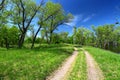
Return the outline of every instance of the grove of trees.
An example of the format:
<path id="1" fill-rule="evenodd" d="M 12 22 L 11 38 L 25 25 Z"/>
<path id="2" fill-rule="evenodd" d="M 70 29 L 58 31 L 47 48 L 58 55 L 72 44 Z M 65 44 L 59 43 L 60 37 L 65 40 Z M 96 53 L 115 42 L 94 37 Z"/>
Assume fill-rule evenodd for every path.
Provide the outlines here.
<path id="1" fill-rule="evenodd" d="M 55 30 L 61 25 L 71 22 L 72 19 L 74 18 L 72 14 L 71 13 L 67 13 L 65 12 L 60 4 L 49 1 L 45 3 L 45 2 L 46 1 L 42 0 L 38 3 L 34 1 L 36 0 L 1 0 L 0 3 L 0 47 L 5 47 L 8 49 L 11 47 L 15 47 L 22 48 L 24 43 L 30 43 L 31 45 L 31 49 L 34 48 L 34 45 L 35 43 L 39 44 L 43 43 L 52 44 L 66 43 L 83 45 L 92 46 L 115 51 L 117 50 L 120 51 L 120 27 L 118 21 L 116 25 L 111 24 L 98 26 L 94 26 L 90 27 L 93 28 L 90 30 L 84 27 L 74 27 L 73 30 L 73 35 L 69 35 L 69 33 L 67 32 L 56 33 Z M 26 33 L 30 32 L 30 34 L 29 35 Z"/>
<path id="2" fill-rule="evenodd" d="M 73 43 L 83 45 L 92 46 L 101 48 L 110 50 L 117 51 L 119 52 L 120 50 L 120 26 L 116 26 L 112 24 L 113 25 L 108 24 L 110 25 L 105 25 L 94 27 L 96 26 L 92 26 L 92 30 L 89 30 L 83 27 L 79 27 L 79 28 L 74 27 L 73 42 Z"/>
<path id="3" fill-rule="evenodd" d="M 70 22 L 73 17 L 72 14 L 68 13 L 65 12 L 60 4 L 49 1 L 46 3 L 44 3 L 44 0 L 40 0 L 42 1 L 39 3 L 37 3 L 33 0 L 2 0 L 0 3 L 0 37 L 0 41 L 1 47 L 4 47 L 6 45 L 7 50 L 9 48 L 9 44 L 13 45 L 18 45 L 18 48 L 22 48 L 23 44 L 24 44 L 27 33 L 30 30 L 33 34 L 31 40 L 31 44 L 32 42 L 31 48 L 33 48 L 36 40 L 37 36 L 42 36 L 43 39 L 41 39 L 41 41 L 44 40 L 44 38 L 47 42 L 47 43 L 51 44 L 54 43 L 53 40 L 54 32 L 58 27 L 59 26 L 65 23 L 66 23 Z M 37 34 L 41 32 L 41 35 Z M 36 31 L 35 29 L 38 27 L 38 28 Z M 14 40 L 13 40 L 14 37 L 16 39 Z M 12 42 L 11 42 L 12 40 L 14 41 Z M 12 43 L 14 43 L 14 44 L 10 44 Z M 36 25 L 38 26 L 35 26 Z M 15 40 L 15 43 L 14 42 Z"/>

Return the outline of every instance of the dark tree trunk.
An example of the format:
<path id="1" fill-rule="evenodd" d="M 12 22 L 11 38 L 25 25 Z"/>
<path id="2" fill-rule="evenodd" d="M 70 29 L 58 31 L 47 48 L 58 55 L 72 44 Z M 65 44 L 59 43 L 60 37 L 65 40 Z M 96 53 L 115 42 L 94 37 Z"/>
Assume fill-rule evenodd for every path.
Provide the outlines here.
<path id="1" fill-rule="evenodd" d="M 5 38 L 5 44 L 7 49 L 9 49 L 9 45 L 8 40 L 9 39 Z"/>
<path id="2" fill-rule="evenodd" d="M 27 32 L 25 32 L 21 34 L 18 42 L 18 47 L 21 48 L 22 48 L 24 41 L 26 33 Z"/>
<path id="3" fill-rule="evenodd" d="M 18 22 L 18 26 L 22 34 L 20 36 L 18 43 L 18 47 L 21 48 L 22 48 L 24 41 L 26 33 L 33 19 L 37 13 L 39 9 L 42 5 L 43 4 L 43 0 L 42 1 L 39 7 L 35 9 L 33 15 L 32 14 L 29 20 L 27 20 L 27 15 L 25 14 L 26 12 L 26 8 L 24 6 L 24 2 L 23 4 L 22 0 L 20 0 L 20 4 L 22 8 L 22 11 L 21 9 L 18 11 L 22 13 L 22 26 L 21 28 L 19 23 Z M 26 26 L 24 25 L 26 24 Z M 20 13 L 19 12 L 19 14 L 20 14 Z M 28 23 L 26 23 L 26 22 L 27 22 Z"/>
<path id="4" fill-rule="evenodd" d="M 41 28 L 40 26 L 36 33 L 34 37 L 33 38 L 31 49 L 35 48 L 34 47 L 34 44 L 37 36 Z"/>
<path id="5" fill-rule="evenodd" d="M 1 47 L 3 47 L 3 40 L 1 43 Z"/>
<path id="6" fill-rule="evenodd" d="M 106 49 L 107 50 L 109 45 L 108 42 L 105 42 L 104 45 L 104 49 Z"/>

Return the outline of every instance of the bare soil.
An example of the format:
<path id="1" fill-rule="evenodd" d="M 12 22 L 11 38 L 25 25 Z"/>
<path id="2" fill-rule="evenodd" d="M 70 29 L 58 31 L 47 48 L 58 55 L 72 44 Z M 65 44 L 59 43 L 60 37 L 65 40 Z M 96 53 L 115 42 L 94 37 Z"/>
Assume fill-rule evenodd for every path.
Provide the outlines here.
<path id="1" fill-rule="evenodd" d="M 104 80 L 104 78 L 101 70 L 98 65 L 90 54 L 86 51 L 85 52 L 87 64 L 87 68 L 88 76 L 88 80 Z"/>

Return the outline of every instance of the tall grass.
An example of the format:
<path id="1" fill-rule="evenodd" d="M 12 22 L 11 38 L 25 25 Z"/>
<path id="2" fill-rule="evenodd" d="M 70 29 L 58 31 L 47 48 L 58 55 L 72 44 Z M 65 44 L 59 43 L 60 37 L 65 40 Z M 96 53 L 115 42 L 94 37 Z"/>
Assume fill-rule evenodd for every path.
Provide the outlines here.
<path id="1" fill-rule="evenodd" d="M 37 48 L 33 50 L 24 49 L 18 50 L 20 49 L 12 49 L 8 50 L 4 49 L 0 49 L 0 79 L 11 80 L 45 80 L 47 76 L 60 66 L 63 61 L 69 56 L 70 56 L 73 50 L 73 47 L 67 46 L 64 47 L 54 46 L 50 48 L 49 49 L 50 45 L 49 47 L 46 48 L 46 47 Z M 67 47 L 69 48 L 66 48 Z"/>
<path id="2" fill-rule="evenodd" d="M 97 48 L 89 47 L 85 47 L 86 50 L 90 52 L 97 62 L 102 70 L 105 77 L 105 80 L 120 80 L 120 55 L 112 52 Z"/>

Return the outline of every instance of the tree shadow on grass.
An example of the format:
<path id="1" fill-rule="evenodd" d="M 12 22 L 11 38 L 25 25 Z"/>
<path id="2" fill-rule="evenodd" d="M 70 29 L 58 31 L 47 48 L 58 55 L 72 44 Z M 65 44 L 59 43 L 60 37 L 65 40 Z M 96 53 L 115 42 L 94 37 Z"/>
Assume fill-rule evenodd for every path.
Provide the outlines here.
<path id="1" fill-rule="evenodd" d="M 83 45 L 74 45 L 74 47 L 79 48 L 83 47 L 81 46 Z"/>

